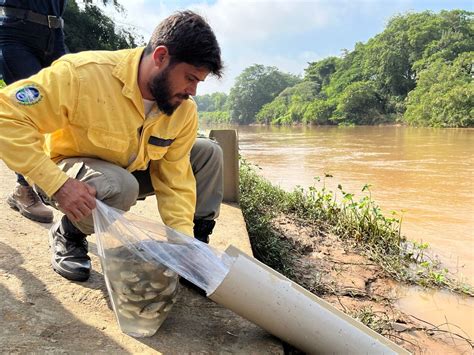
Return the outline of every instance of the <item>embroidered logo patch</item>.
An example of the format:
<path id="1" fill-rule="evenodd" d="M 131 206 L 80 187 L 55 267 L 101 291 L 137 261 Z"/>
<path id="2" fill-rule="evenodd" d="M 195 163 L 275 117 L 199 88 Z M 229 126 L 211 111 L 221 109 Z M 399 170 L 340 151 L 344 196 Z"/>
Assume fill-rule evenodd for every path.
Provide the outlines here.
<path id="1" fill-rule="evenodd" d="M 42 96 L 40 92 L 36 87 L 32 85 L 29 85 L 22 88 L 21 88 L 15 93 L 15 97 L 18 103 L 22 105 L 32 105 L 38 103 L 42 98 Z"/>

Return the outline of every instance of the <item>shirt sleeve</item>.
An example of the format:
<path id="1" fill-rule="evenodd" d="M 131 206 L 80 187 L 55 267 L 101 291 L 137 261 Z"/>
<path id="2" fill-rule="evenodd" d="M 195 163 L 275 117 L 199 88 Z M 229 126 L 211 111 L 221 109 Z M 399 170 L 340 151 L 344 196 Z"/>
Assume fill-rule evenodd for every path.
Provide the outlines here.
<path id="1" fill-rule="evenodd" d="M 187 113 L 188 118 L 187 123 L 182 130 L 180 135 L 176 138 L 163 158 L 150 163 L 151 180 L 153 185 L 158 203 L 158 208 L 163 221 L 166 225 L 179 231 L 189 236 L 193 236 L 193 221 L 196 203 L 196 184 L 190 161 L 190 153 L 197 136 L 197 111 L 196 106 L 193 102 L 190 109 Z"/>
<path id="2" fill-rule="evenodd" d="M 67 125 L 77 103 L 79 84 L 74 69 L 70 63 L 65 61 L 54 62 L 52 67 L 46 68 L 30 78 L 18 81 L 0 90 L 0 157 L 10 169 L 27 177 L 40 187 L 47 195 L 52 196 L 66 181 L 69 177 L 60 170 L 44 151 L 45 134 L 54 132 Z"/>

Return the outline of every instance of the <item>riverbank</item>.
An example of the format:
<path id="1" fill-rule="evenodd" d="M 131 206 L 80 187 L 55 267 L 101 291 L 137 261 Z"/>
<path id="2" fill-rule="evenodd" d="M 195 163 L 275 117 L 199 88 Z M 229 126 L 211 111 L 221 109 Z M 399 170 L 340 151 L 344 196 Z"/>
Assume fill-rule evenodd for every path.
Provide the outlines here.
<path id="1" fill-rule="evenodd" d="M 402 246 L 406 244 L 401 235 L 395 218 L 385 218 L 371 200 L 365 199 L 362 206 L 345 192 L 346 207 L 353 205 L 353 209 L 344 212 L 344 208 L 332 202 L 333 197 L 326 191 L 308 190 L 289 193 L 273 186 L 261 178 L 246 164 L 242 164 L 241 177 L 241 205 L 247 224 L 255 256 L 345 312 L 412 352 L 460 353 L 473 350 L 473 343 L 460 331 L 456 335 L 455 325 L 429 324 L 396 308 L 393 290 L 402 284 L 415 282 L 436 287 L 445 287 L 473 295 L 471 286 L 458 284 L 446 271 L 436 269 L 436 263 L 428 264 L 421 254 L 427 251 L 423 245 L 411 254 Z M 354 212 L 364 213 L 358 221 Z"/>
<path id="2" fill-rule="evenodd" d="M 358 200 L 363 195 L 361 189 L 367 183 L 371 185 L 371 195 L 385 212 L 395 211 L 403 217 L 403 232 L 410 240 L 429 244 L 430 248 L 447 267 L 469 283 L 474 285 L 474 240 L 473 236 L 474 224 L 472 181 L 474 130 L 466 129 L 443 129 L 400 127 L 237 127 L 239 133 L 240 155 L 261 167 L 259 174 L 287 191 L 292 191 L 296 186 L 321 188 L 324 182 L 329 190 L 338 192 L 337 184 L 341 184 L 346 191 L 353 192 Z M 326 172 L 334 177 L 316 181 L 315 176 L 323 177 Z M 466 316 L 466 323 L 471 323 Z"/>

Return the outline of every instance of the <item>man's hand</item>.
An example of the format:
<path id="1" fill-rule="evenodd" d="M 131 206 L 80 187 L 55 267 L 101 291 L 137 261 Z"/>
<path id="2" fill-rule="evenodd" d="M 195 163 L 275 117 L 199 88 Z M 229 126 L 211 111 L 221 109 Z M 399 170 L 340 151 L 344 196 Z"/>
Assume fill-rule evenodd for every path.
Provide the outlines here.
<path id="1" fill-rule="evenodd" d="M 58 191 L 54 194 L 53 198 L 56 200 L 61 211 L 64 212 L 71 221 L 78 221 L 91 215 L 92 211 L 96 206 L 95 198 L 96 192 L 95 188 L 85 183 L 75 179 L 69 178 Z"/>

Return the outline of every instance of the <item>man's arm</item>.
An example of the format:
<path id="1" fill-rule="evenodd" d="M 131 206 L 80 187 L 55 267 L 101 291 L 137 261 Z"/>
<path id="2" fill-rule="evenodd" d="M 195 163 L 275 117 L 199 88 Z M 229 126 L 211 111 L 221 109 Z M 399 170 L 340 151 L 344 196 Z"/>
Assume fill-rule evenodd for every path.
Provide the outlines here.
<path id="1" fill-rule="evenodd" d="M 193 103 L 187 113 L 188 122 L 183 129 L 181 135 L 173 142 L 165 156 L 160 160 L 150 162 L 150 168 L 151 180 L 155 190 L 161 217 L 166 225 L 179 231 L 189 236 L 193 236 L 193 220 L 196 202 L 196 185 L 190 161 L 190 151 L 196 139 L 197 133 L 197 114 L 196 105 Z"/>
<path id="2" fill-rule="evenodd" d="M 56 198 L 59 205 L 72 220 L 77 220 L 90 213 L 90 208 L 96 206 L 93 191 L 86 184 L 70 179 L 45 153 L 43 149 L 44 141 L 44 134 L 53 132 L 67 125 L 77 103 L 79 85 L 74 70 L 68 62 L 57 62 L 51 67 L 44 69 L 37 74 L 27 79 L 18 81 L 6 87 L 0 91 L 0 157 L 9 168 L 28 177 L 47 194 Z"/>

